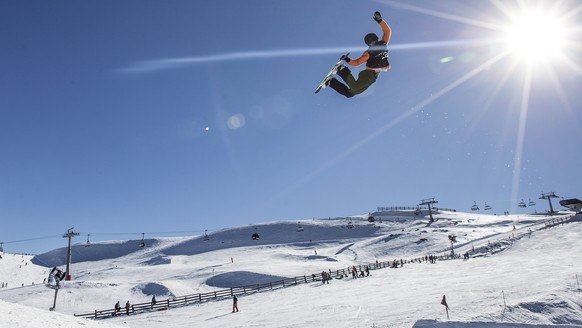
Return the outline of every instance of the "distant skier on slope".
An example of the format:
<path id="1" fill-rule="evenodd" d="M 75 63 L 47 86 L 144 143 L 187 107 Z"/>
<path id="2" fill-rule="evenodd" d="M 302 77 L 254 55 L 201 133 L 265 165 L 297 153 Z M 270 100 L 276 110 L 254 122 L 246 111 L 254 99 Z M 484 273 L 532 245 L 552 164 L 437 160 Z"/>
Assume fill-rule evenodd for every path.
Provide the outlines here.
<path id="1" fill-rule="evenodd" d="M 349 68 L 342 64 L 337 67 L 336 73 L 344 80 L 346 85 L 330 75 L 324 82 L 324 86 L 329 86 L 339 93 L 349 98 L 362 93 L 372 85 L 377 79 L 380 72 L 389 70 L 391 67 L 388 60 L 388 54 L 387 45 L 391 39 L 392 30 L 383 19 L 380 12 L 376 11 L 372 17 L 381 27 L 383 34 L 381 39 L 374 33 L 370 33 L 365 36 L 364 41 L 369 48 L 357 59 L 352 59 L 345 55 L 339 59 L 352 66 L 359 66 L 366 63 L 366 68 L 360 72 L 357 79 L 354 78 Z"/>
<path id="2" fill-rule="evenodd" d="M 238 299 L 236 295 L 233 295 L 233 308 L 232 313 L 239 312 L 238 305 Z"/>

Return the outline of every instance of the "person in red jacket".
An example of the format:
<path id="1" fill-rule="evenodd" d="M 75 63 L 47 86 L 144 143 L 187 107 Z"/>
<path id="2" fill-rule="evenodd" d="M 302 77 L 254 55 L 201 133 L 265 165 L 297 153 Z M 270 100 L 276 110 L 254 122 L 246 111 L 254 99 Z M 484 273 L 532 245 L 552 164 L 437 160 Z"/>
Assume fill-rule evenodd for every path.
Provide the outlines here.
<path id="1" fill-rule="evenodd" d="M 356 80 L 347 66 L 340 65 L 336 73 L 346 84 L 342 83 L 337 79 L 331 76 L 325 84 L 346 97 L 350 98 L 365 91 L 376 81 L 380 72 L 389 70 L 391 67 L 388 58 L 387 44 L 389 43 L 391 37 L 392 31 L 388 24 L 383 19 L 380 12 L 376 11 L 372 17 L 381 27 L 383 34 L 381 39 L 374 33 L 370 33 L 365 36 L 364 41 L 369 48 L 357 59 L 352 59 L 344 55 L 340 59 L 344 61 L 351 66 L 359 66 L 365 63 L 367 67 L 360 72 Z"/>

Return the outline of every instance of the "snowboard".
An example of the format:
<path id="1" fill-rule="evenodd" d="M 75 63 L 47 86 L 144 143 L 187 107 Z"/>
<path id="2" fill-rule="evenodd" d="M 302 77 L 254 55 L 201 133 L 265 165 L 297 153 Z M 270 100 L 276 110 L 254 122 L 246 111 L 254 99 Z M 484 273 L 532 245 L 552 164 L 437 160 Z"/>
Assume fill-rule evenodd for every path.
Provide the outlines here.
<path id="1" fill-rule="evenodd" d="M 343 60 L 341 59 L 336 63 L 335 63 L 323 79 L 321 83 L 318 86 L 315 91 L 315 93 L 318 93 L 324 87 L 326 80 L 334 74 L 336 73 L 337 69 L 343 62 Z M 349 56 L 349 53 L 348 53 L 343 56 Z"/>

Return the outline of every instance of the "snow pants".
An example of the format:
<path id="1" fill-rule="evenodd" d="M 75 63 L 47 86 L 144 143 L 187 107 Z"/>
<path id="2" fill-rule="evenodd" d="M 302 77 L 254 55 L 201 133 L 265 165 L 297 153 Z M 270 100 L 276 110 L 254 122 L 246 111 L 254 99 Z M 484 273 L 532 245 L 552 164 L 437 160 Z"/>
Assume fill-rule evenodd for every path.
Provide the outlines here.
<path id="1" fill-rule="evenodd" d="M 346 97 L 350 98 L 365 91 L 367 89 L 377 80 L 379 73 L 373 70 L 365 69 L 360 72 L 357 81 L 353 76 L 350 70 L 346 67 L 343 68 L 336 73 L 344 80 L 347 85 L 344 84 L 335 78 L 332 78 L 329 85 L 336 91 Z"/>

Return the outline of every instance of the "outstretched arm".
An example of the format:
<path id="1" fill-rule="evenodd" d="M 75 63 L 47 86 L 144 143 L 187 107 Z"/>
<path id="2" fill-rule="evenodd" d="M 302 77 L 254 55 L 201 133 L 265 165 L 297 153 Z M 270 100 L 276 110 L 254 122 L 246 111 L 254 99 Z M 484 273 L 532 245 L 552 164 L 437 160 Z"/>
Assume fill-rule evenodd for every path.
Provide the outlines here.
<path id="1" fill-rule="evenodd" d="M 369 54 L 366 52 L 364 52 L 359 58 L 355 59 L 350 59 L 347 63 L 352 66 L 359 66 L 365 63 L 366 63 L 369 58 Z"/>
<path id="2" fill-rule="evenodd" d="M 389 43 L 391 37 L 392 31 L 388 24 L 383 19 L 379 11 L 376 11 L 373 17 L 375 21 L 379 23 L 383 32 L 382 40 L 387 44 Z"/>
<path id="3" fill-rule="evenodd" d="M 382 27 L 383 35 L 382 39 L 387 45 L 389 42 L 391 37 L 392 31 L 388 24 L 383 20 L 380 23 L 381 29 Z"/>

